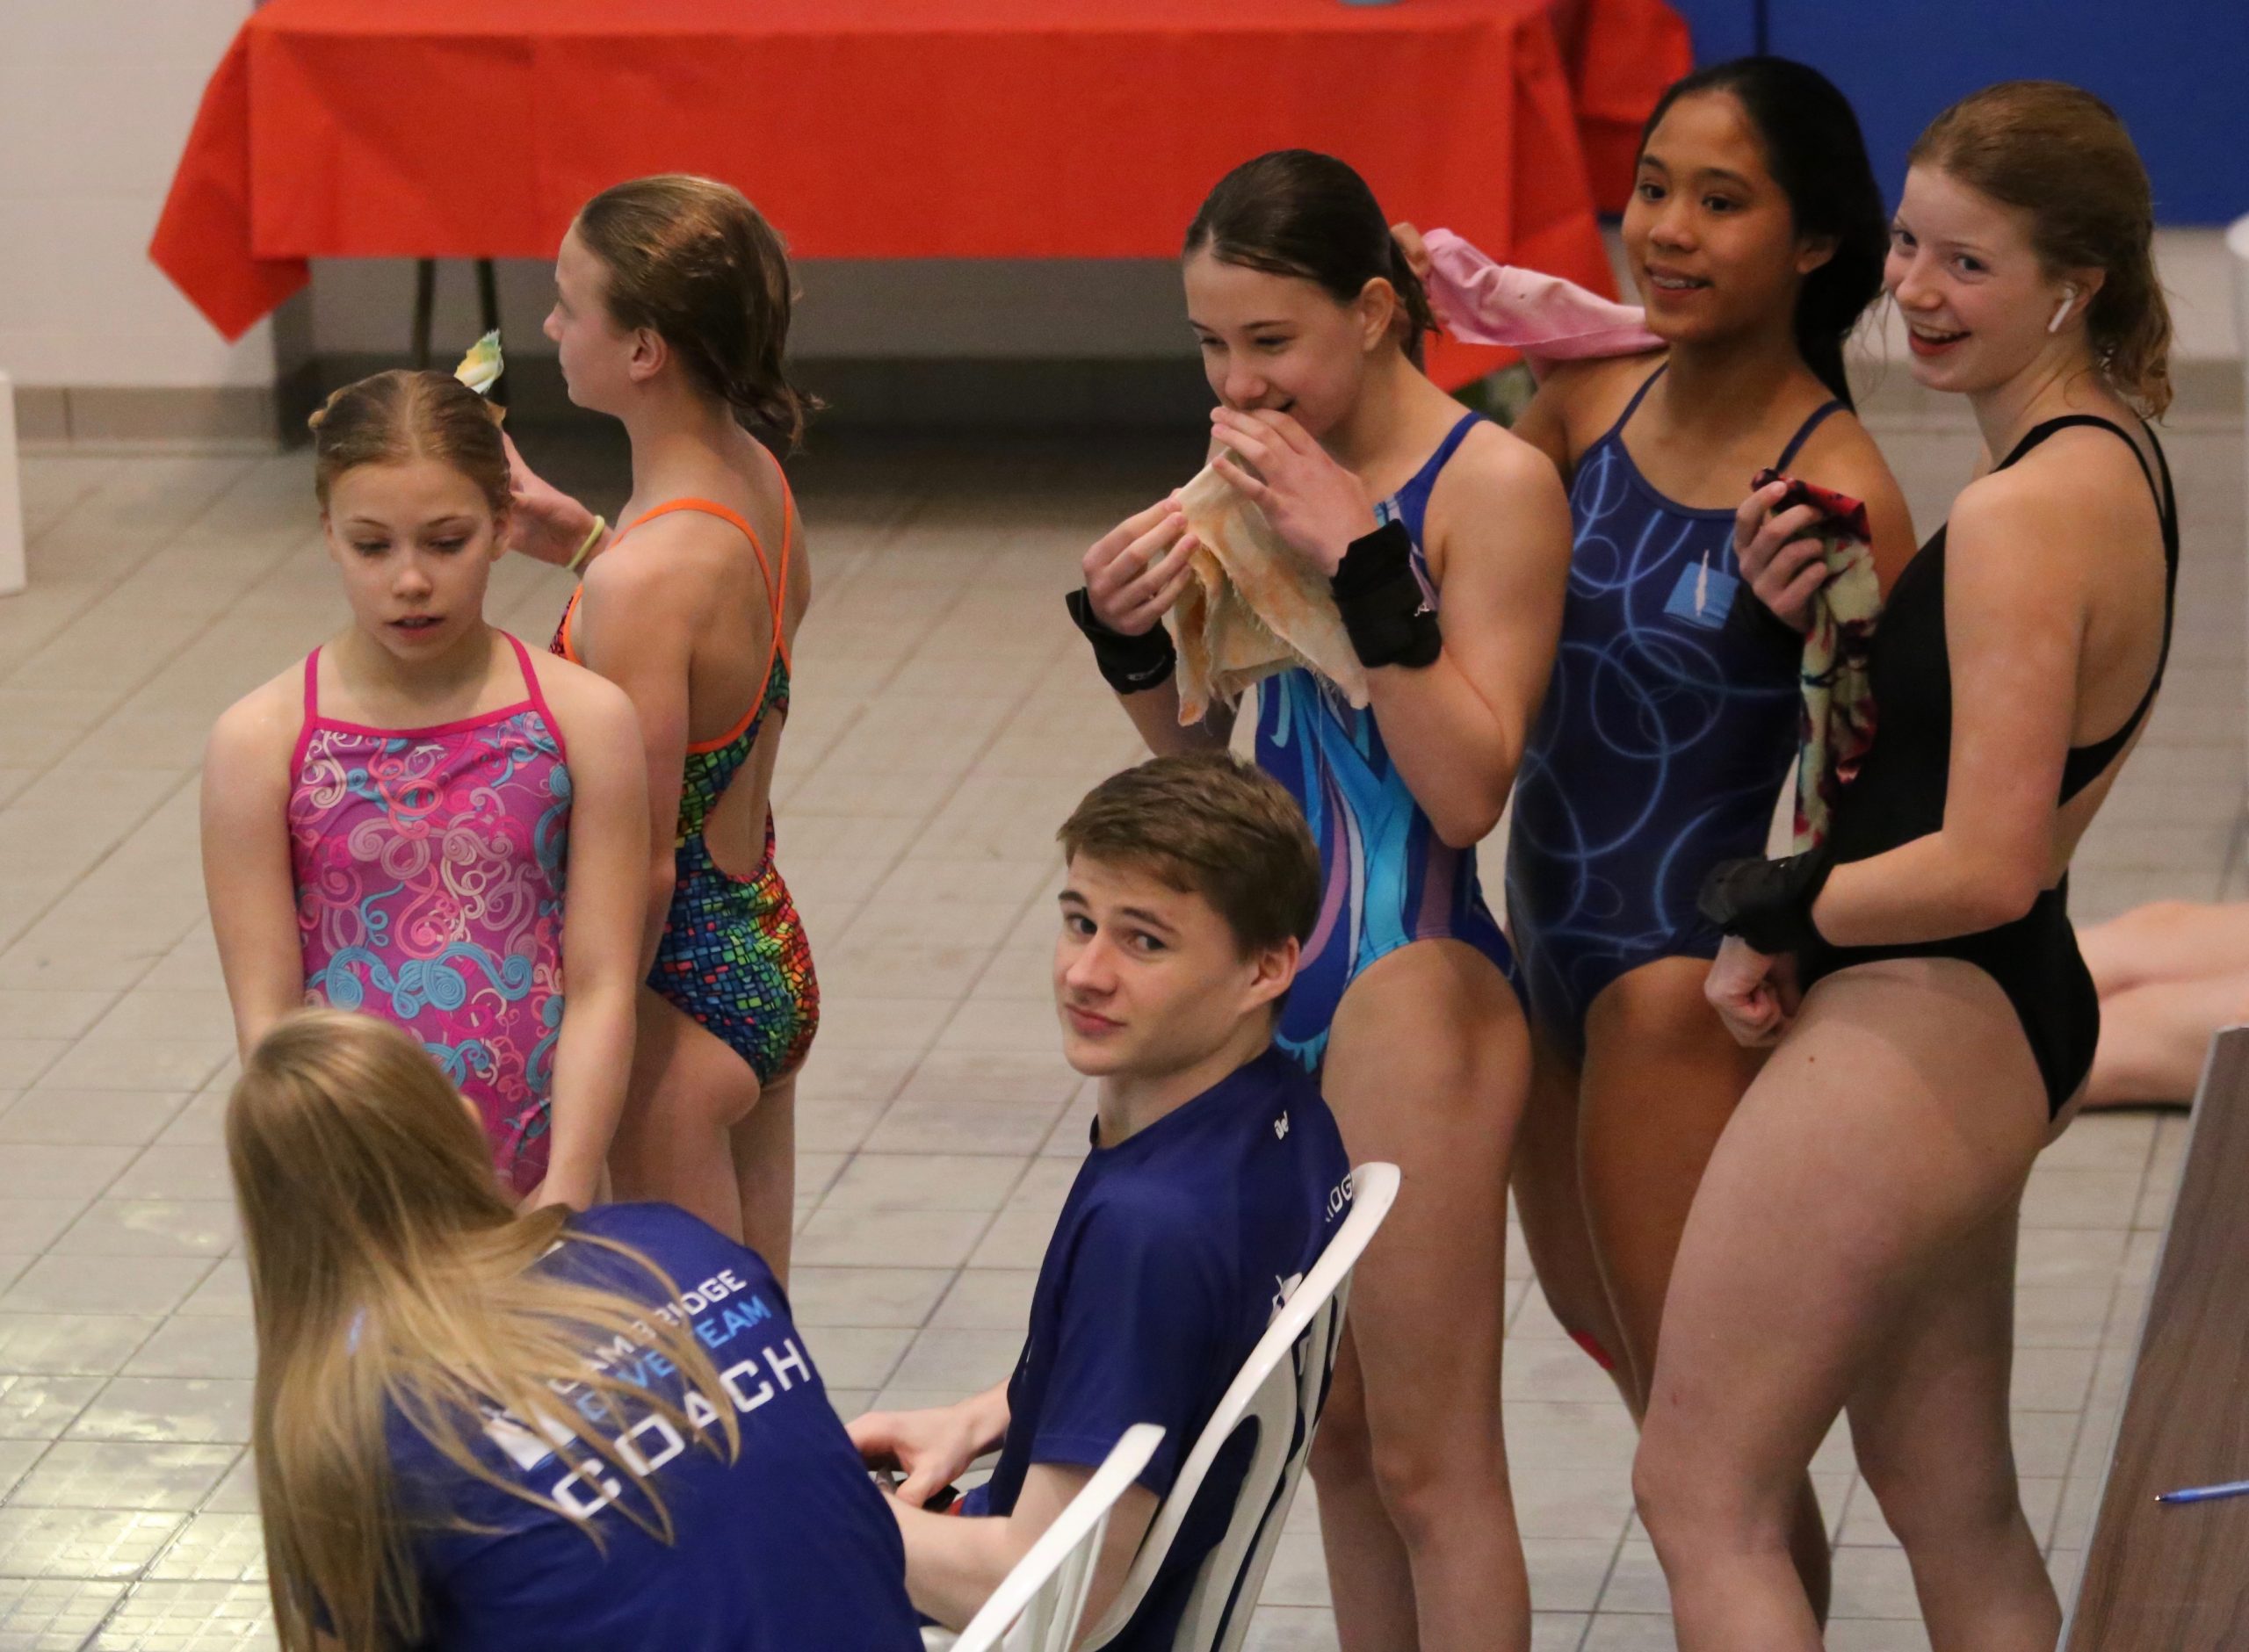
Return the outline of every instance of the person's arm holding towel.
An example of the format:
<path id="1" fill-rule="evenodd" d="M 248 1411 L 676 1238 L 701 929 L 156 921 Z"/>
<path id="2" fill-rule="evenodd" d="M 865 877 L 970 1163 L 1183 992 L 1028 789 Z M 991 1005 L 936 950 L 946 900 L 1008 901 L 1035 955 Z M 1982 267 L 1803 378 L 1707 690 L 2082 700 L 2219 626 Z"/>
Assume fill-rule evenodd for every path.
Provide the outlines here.
<path id="1" fill-rule="evenodd" d="M 1094 646 L 1097 664 L 1152 754 L 1161 756 L 1200 749 L 1225 749 L 1232 738 L 1235 708 L 1214 702 L 1200 724 L 1181 726 L 1175 645 L 1163 622 L 1193 577 L 1190 559 L 1197 544 L 1173 496 L 1127 518 L 1097 542 L 1083 557 L 1084 589 L 1070 597 L 1072 615 Z"/>
<path id="2" fill-rule="evenodd" d="M 1567 572 L 1570 525 L 1566 500 L 1552 467 L 1537 452 L 1495 432 L 1443 473 L 1432 498 L 1425 545 L 1429 586 L 1443 590 L 1442 622 L 1432 589 L 1420 589 L 1402 527 L 1378 527 L 1363 487 L 1284 412 L 1244 413 L 1221 408 L 1212 414 L 1218 440 L 1259 473 L 1223 454 L 1212 461 L 1227 480 L 1258 505 L 1284 542 L 1328 577 L 1367 672 L 1372 706 L 1385 744 L 1409 789 L 1448 846 L 1467 848 L 1486 836 L 1501 814 L 1553 660 Z"/>

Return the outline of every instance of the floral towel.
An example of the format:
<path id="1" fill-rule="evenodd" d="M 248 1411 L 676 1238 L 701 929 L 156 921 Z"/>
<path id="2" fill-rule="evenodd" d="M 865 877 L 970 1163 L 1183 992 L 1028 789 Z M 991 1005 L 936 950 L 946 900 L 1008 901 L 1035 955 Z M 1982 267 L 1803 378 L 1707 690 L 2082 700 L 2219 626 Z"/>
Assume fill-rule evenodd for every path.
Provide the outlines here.
<path id="1" fill-rule="evenodd" d="M 1355 708 L 1368 704 L 1367 681 L 1324 578 L 1278 538 L 1259 508 L 1208 465 L 1180 490 L 1177 500 L 1200 544 L 1192 559 L 1194 574 L 1170 617 L 1180 656 L 1177 681 L 1182 725 L 1201 722 L 1214 702 L 1231 705 L 1256 681 L 1285 669 L 1303 666 L 1333 682 Z"/>
<path id="2" fill-rule="evenodd" d="M 1869 548 L 1870 534 L 1864 504 L 1855 499 L 1766 470 L 1754 478 L 1753 489 L 1786 480 L 1790 489 L 1775 510 L 1809 504 L 1825 513 L 1810 531 L 1819 541 L 1829 576 L 1814 598 L 1800 667 L 1802 695 L 1794 848 L 1799 853 L 1819 846 L 1827 834 L 1832 809 L 1841 787 L 1854 776 L 1874 737 L 1876 717 L 1869 658 L 1882 599 Z"/>

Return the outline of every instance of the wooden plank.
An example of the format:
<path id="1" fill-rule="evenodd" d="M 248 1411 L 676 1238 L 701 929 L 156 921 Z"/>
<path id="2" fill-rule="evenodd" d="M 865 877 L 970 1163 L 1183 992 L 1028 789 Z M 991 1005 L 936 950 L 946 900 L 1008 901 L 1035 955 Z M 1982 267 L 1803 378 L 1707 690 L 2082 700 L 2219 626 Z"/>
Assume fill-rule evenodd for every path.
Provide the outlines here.
<path id="1" fill-rule="evenodd" d="M 2069 1652 L 2185 1652 L 2249 1648 L 2249 1497 L 2172 1506 L 2155 1503 L 2159 1491 L 2249 1478 L 2249 1027 L 2223 1031 L 2215 1042 L 2197 1100 L 2188 1152 L 2066 1642 Z"/>

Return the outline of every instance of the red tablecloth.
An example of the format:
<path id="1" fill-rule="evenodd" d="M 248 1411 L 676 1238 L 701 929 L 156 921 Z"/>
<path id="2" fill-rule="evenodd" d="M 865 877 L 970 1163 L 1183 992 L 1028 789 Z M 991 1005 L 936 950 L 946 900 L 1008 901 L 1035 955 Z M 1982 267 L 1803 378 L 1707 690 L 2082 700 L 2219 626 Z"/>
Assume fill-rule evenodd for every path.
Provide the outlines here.
<path id="1" fill-rule="evenodd" d="M 246 23 L 209 83 L 150 253 L 222 333 L 235 337 L 307 282 L 309 256 L 551 256 L 577 206 L 608 184 L 645 173 L 687 170 L 724 178 L 752 196 L 802 257 L 1103 257 L 1174 256 L 1201 196 L 1233 163 L 1275 147 L 1315 147 L 1350 160 L 1394 216 L 1451 227 L 1491 252 L 1609 289 L 1579 118 L 1582 105 L 1596 146 L 1687 63 L 1685 32 L 1660 0 L 1578 0 L 1571 62 L 1564 63 L 1544 0 L 1410 0 L 1382 8 L 1320 0 L 272 0 Z M 1451 383 L 1486 369 L 1498 355 L 1446 345 L 1434 366 Z"/>

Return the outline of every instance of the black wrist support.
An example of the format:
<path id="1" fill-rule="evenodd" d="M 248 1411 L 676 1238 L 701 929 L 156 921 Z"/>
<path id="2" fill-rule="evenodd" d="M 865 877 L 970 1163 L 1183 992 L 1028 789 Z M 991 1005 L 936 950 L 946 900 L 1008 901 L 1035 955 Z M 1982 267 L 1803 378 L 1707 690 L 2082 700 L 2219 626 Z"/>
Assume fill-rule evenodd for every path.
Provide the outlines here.
<path id="1" fill-rule="evenodd" d="M 1155 688 L 1172 676 L 1176 667 L 1176 650 L 1168 630 L 1160 621 L 1146 633 L 1130 637 L 1109 628 L 1095 616 L 1088 594 L 1082 588 L 1068 594 L 1066 601 L 1072 620 L 1091 643 L 1099 670 L 1112 689 L 1122 696 Z"/>
<path id="2" fill-rule="evenodd" d="M 1772 658 L 1775 665 L 1797 666 L 1800 663 L 1806 640 L 1805 634 L 1779 617 L 1744 583 L 1744 588 L 1738 590 L 1723 627 Z"/>
<path id="3" fill-rule="evenodd" d="M 1412 543 L 1403 524 L 1392 520 L 1351 543 L 1330 582 L 1342 622 L 1361 662 L 1370 668 L 1395 665 L 1420 669 L 1434 663 L 1443 648 L 1440 625 L 1412 565 Z"/>
<path id="4" fill-rule="evenodd" d="M 1697 906 L 1703 917 L 1760 952 L 1770 956 L 1807 952 L 1825 944 L 1812 920 L 1811 909 L 1833 866 L 1832 855 L 1823 848 L 1782 859 L 1739 859 L 1720 863 L 1708 874 L 1698 894 Z"/>

